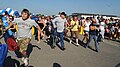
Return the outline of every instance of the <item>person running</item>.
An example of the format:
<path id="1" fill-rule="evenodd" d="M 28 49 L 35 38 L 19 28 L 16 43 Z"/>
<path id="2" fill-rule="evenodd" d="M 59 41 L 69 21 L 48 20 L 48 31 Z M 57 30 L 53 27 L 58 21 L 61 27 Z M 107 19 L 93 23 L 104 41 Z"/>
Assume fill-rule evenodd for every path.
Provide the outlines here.
<path id="1" fill-rule="evenodd" d="M 13 33 L 14 39 L 16 36 L 16 29 L 15 25 L 13 25 L 9 28 Z M 11 14 L 9 17 L 9 22 L 7 23 L 11 24 L 14 19 L 14 18 Z"/>
<path id="2" fill-rule="evenodd" d="M 79 24 L 78 17 L 77 16 L 73 16 L 73 20 L 71 21 L 72 29 L 71 28 L 72 34 L 70 40 L 70 45 L 72 41 L 72 39 L 75 33 L 76 41 L 76 46 L 80 45 L 78 43 L 78 30 Z"/>
<path id="3" fill-rule="evenodd" d="M 65 50 L 64 43 L 64 27 L 66 24 L 66 20 L 65 16 L 66 16 L 65 12 L 61 12 L 60 15 L 60 17 L 57 17 L 53 20 L 52 20 L 54 28 L 57 28 L 57 34 L 60 39 L 61 46 L 61 50 Z M 56 22 L 56 26 L 55 24 Z"/>
<path id="4" fill-rule="evenodd" d="M 39 25 L 41 29 L 44 34 L 43 39 L 45 35 L 44 27 L 45 29 L 46 25 L 43 19 L 45 18 L 43 17 L 39 17 L 38 25 Z M 38 43 L 40 43 L 40 37 L 41 35 L 39 31 L 38 32 Z"/>
<path id="5" fill-rule="evenodd" d="M 51 34 L 52 34 L 53 29 L 53 25 L 50 17 L 50 16 L 47 17 L 47 21 L 45 29 L 45 33 L 47 37 L 47 39 L 49 39 Z"/>
<path id="6" fill-rule="evenodd" d="M 33 25 L 34 26 L 38 28 L 38 29 L 41 33 L 42 35 L 42 32 L 40 28 L 37 23 L 33 20 L 32 21 L 29 17 L 30 14 L 28 9 L 23 9 L 21 13 L 21 16 L 23 16 L 19 18 L 15 18 L 13 22 L 13 24 L 18 25 L 17 39 L 17 42 L 19 46 L 19 51 L 21 52 L 22 56 L 22 60 L 25 66 L 28 66 L 29 62 L 28 60 L 29 60 L 27 56 L 27 52 L 26 52 L 31 39 L 32 33 L 31 29 Z"/>
<path id="7" fill-rule="evenodd" d="M 85 22 L 83 23 L 84 31 L 84 37 L 82 41 L 83 42 L 86 38 L 86 43 L 88 41 L 89 31 L 89 25 L 91 24 L 90 19 L 91 18 L 87 17 Z"/>
<path id="8" fill-rule="evenodd" d="M 71 18 L 69 17 L 68 16 L 67 21 L 66 26 L 67 24 L 66 29 L 65 36 L 70 37 L 71 37 L 71 29 L 70 29 L 72 25 L 71 24 Z"/>
<path id="9" fill-rule="evenodd" d="M 98 48 L 97 35 L 97 29 L 98 31 L 96 24 L 97 24 L 96 19 L 93 19 L 92 22 L 89 27 L 90 27 L 89 34 L 89 40 L 85 48 L 88 48 L 89 47 L 92 40 L 93 39 L 94 39 L 95 45 L 96 50 L 94 51 L 98 52 Z"/>

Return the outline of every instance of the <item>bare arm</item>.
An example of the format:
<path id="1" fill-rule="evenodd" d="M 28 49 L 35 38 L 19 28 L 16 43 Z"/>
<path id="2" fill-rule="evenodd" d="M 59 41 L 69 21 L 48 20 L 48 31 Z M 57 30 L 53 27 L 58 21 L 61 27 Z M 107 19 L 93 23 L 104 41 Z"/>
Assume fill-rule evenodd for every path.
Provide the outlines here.
<path id="1" fill-rule="evenodd" d="M 52 22 L 54 28 L 56 28 L 55 22 Z"/>
<path id="2" fill-rule="evenodd" d="M 10 23 L 8 27 L 6 27 L 4 31 L 9 30 L 7 29 L 11 29 L 10 28 L 13 24 L 14 23 Z"/>
<path id="3" fill-rule="evenodd" d="M 42 32 L 46 26 L 46 24 L 47 23 L 43 22 L 44 26 L 42 29 Z"/>

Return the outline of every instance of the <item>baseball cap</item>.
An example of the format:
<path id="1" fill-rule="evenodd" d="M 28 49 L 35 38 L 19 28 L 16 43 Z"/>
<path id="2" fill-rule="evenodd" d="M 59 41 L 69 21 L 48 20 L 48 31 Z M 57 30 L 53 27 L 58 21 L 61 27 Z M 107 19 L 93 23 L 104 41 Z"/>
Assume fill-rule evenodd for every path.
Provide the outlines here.
<path id="1" fill-rule="evenodd" d="M 66 16 L 66 13 L 65 12 L 61 12 L 60 14 Z"/>

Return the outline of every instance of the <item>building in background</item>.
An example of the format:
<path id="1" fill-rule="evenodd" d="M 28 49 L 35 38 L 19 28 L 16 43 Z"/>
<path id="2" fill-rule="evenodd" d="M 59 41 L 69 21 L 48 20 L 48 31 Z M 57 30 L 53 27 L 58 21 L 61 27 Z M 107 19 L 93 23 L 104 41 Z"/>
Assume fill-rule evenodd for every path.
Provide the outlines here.
<path id="1" fill-rule="evenodd" d="M 73 14 L 69 16 L 73 16 L 76 15 L 80 18 L 81 18 L 85 17 L 83 18 L 90 17 L 95 17 L 95 18 L 99 17 L 103 17 L 104 19 L 108 19 L 112 18 L 116 19 L 120 19 L 120 16 L 113 15 L 109 15 L 97 14 L 84 13 L 71 13 Z"/>

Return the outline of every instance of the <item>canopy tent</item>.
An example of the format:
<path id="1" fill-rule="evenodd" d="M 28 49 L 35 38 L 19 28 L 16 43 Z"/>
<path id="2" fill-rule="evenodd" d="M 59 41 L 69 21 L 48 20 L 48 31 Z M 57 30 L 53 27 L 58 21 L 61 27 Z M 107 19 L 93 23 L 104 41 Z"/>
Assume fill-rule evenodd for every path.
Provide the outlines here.
<path id="1" fill-rule="evenodd" d="M 13 16 L 14 15 L 14 11 L 10 8 L 5 8 L 7 9 L 0 10 L 0 14 L 4 15 L 6 11 L 10 16 L 11 14 Z"/>
<path id="2" fill-rule="evenodd" d="M 14 15 L 15 15 L 17 19 L 18 17 L 19 19 L 20 15 L 18 11 L 14 11 Z"/>

